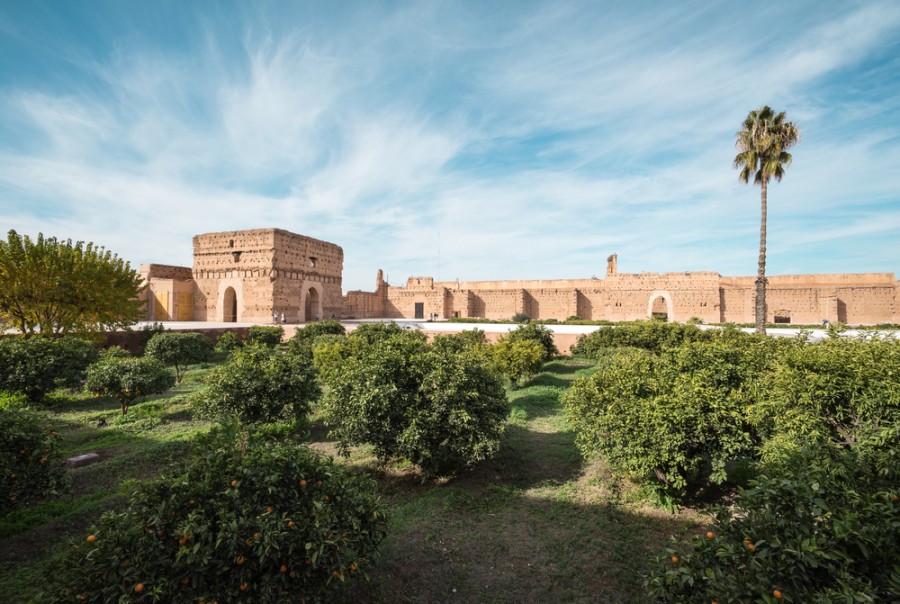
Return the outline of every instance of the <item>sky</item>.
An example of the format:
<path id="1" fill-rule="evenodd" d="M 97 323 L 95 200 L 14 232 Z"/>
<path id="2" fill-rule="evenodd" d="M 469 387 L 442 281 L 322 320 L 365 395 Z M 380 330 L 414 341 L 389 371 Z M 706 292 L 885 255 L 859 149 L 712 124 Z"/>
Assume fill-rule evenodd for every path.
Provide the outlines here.
<path id="1" fill-rule="evenodd" d="M 604 277 L 607 255 L 617 252 L 619 272 L 714 271 L 731 277 L 756 273 L 760 223 L 760 188 L 740 183 L 733 165 L 735 135 L 749 111 L 767 104 L 801 127 L 802 137 L 783 181 L 770 183 L 768 199 L 768 274 L 900 272 L 900 2 L 801 1 L 775 3 L 600 1 L 329 1 L 251 2 L 95 0 L 0 2 L 0 231 L 96 242 L 136 265 L 150 262 L 191 266 L 193 234 L 273 226 L 338 244 L 344 249 L 344 290 L 373 290 L 378 267 L 394 285 L 423 274 L 445 281 Z"/>

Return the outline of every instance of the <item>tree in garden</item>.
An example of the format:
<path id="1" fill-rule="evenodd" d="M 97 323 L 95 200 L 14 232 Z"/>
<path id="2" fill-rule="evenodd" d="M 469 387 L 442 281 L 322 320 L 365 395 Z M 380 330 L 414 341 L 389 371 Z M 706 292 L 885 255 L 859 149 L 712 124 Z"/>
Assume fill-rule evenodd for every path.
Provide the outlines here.
<path id="1" fill-rule="evenodd" d="M 21 505 L 26 505 L 60 493 L 69 487 L 70 477 L 61 462 L 59 450 L 59 437 L 52 427 L 46 425 L 40 415 L 19 410 L 15 411 L 0 411 L 0 516 Z"/>
<path id="2" fill-rule="evenodd" d="M 51 603 L 88 602 L 222 602 L 264 604 L 331 601 L 347 582 L 367 575 L 379 545 L 385 537 L 384 507 L 377 496 L 373 481 L 319 457 L 306 446 L 278 437 L 283 435 L 240 432 L 230 426 L 201 439 L 189 460 L 138 486 L 125 510 L 107 512 L 59 558 L 50 569 L 40 601 Z"/>
<path id="3" fill-rule="evenodd" d="M 249 330 L 246 342 L 250 344 L 258 343 L 273 348 L 280 344 L 284 335 L 284 328 L 280 326 L 253 325 Z"/>
<path id="4" fill-rule="evenodd" d="M 786 151 L 800 141 L 801 132 L 794 123 L 786 121 L 784 112 L 776 114 L 770 107 L 764 106 L 749 113 L 736 137 L 736 146 L 739 152 L 734 160 L 734 167 L 740 170 L 738 179 L 747 184 L 752 176 L 754 184 L 761 186 L 761 217 L 760 242 L 758 266 L 756 312 L 756 332 L 765 333 L 766 317 L 766 278 L 765 274 L 766 260 L 767 185 L 773 176 L 778 182 L 782 180 L 786 167 L 792 162 L 792 155 Z"/>
<path id="5" fill-rule="evenodd" d="M 139 397 L 154 394 L 161 394 L 175 385 L 175 376 L 159 361 L 150 357 L 125 358 L 110 356 L 92 365 L 87 371 L 86 388 L 97 396 L 111 396 L 119 402 L 123 416 L 127 413 L 129 406 Z"/>
<path id="6" fill-rule="evenodd" d="M 140 276 L 128 263 L 110 252 L 91 243 L 62 241 L 40 235 L 34 240 L 10 230 L 6 241 L 0 240 L 0 317 L 29 337 L 35 333 L 58 334 L 106 331 L 129 326 L 139 319 L 143 302 L 137 298 L 142 288 Z"/>
<path id="7" fill-rule="evenodd" d="M 144 351 L 145 356 L 157 359 L 164 364 L 174 366 L 175 370 L 176 384 L 180 383 L 187 365 L 202 362 L 208 360 L 213 351 L 213 344 L 201 333 L 190 333 L 167 332 L 154 335 L 147 344 Z"/>
<path id="8" fill-rule="evenodd" d="M 345 340 L 317 347 L 315 361 L 321 378 L 330 387 L 322 402 L 326 423 L 333 427 L 332 433 L 340 442 L 340 450 L 345 453 L 351 445 L 370 444 L 381 462 L 402 458 L 418 465 L 426 476 L 448 476 L 497 452 L 509 409 L 504 390 L 498 378 L 487 366 L 484 356 L 468 351 L 456 351 L 449 345 L 428 345 L 421 333 L 386 327 L 353 331 Z"/>
<path id="9" fill-rule="evenodd" d="M 93 343 L 70 336 L 58 338 L 36 337 L 27 339 L 20 337 L 12 337 L 0 339 L 0 391 L 24 394 L 31 402 L 40 402 L 47 393 L 58 387 L 79 388 L 89 365 L 97 359 L 98 353 Z"/>
<path id="10" fill-rule="evenodd" d="M 509 332 L 506 337 L 510 342 L 527 341 L 533 341 L 539 344 L 543 349 L 542 362 L 546 362 L 559 353 L 555 345 L 553 338 L 553 332 L 548 328 L 540 324 L 533 322 L 529 322 L 518 326 L 516 329 Z"/>
<path id="11" fill-rule="evenodd" d="M 212 370 L 207 376 L 204 388 L 195 395 L 194 404 L 201 415 L 222 419 L 235 416 L 244 423 L 271 422 L 285 418 L 304 419 L 310 410 L 311 403 L 319 398 L 320 392 L 310 354 L 295 354 L 279 349 L 272 349 L 262 344 L 248 344 L 239 349 L 235 350 L 226 362 Z"/>

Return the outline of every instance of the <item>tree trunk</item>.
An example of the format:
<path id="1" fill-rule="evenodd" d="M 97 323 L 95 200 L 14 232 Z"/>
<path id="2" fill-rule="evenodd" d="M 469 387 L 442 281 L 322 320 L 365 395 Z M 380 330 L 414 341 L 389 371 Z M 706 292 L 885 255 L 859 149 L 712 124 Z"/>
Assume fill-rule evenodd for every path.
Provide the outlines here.
<path id="1" fill-rule="evenodd" d="M 766 288 L 767 280 L 765 275 L 766 261 L 766 233 L 767 211 L 767 181 L 763 179 L 761 185 L 761 215 L 760 238 L 758 269 L 758 276 L 756 282 L 756 333 L 766 334 L 766 318 L 767 314 L 766 297 Z"/>

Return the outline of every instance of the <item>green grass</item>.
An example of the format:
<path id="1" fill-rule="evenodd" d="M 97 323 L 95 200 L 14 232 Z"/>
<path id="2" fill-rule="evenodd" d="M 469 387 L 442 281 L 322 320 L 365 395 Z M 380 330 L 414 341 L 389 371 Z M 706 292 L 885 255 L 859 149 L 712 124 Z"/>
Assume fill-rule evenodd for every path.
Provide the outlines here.
<path id="1" fill-rule="evenodd" d="M 645 505 L 633 487 L 612 477 L 601 462 L 585 462 L 579 454 L 560 399 L 573 380 L 594 370 L 590 362 L 561 358 L 548 363 L 542 372 L 522 388 L 510 390 L 511 414 L 499 455 L 452 480 L 424 484 L 413 466 L 404 463 L 381 469 L 367 447 L 354 448 L 345 463 L 376 475 L 389 510 L 389 533 L 370 581 L 350 585 L 341 598 L 347 602 L 618 602 L 643 601 L 642 576 L 653 557 L 665 550 L 669 537 L 700 529 L 706 518 L 688 509 L 674 516 Z M 99 450 L 104 460 L 73 471 L 72 495 L 0 518 L 0 601 L 24 602 L 39 588 L 47 558 L 58 554 L 69 536 L 81 535 L 104 510 L 124 506 L 131 482 L 154 476 L 172 460 L 181 456 L 193 438 L 211 425 L 191 418 L 187 396 L 198 387 L 206 369 L 193 368 L 184 382 L 170 392 L 131 407 L 127 421 L 122 421 L 115 400 L 79 398 L 59 402 L 44 410 L 62 436 L 66 455 Z M 337 450 L 315 413 L 308 428 L 311 446 L 333 456 Z"/>

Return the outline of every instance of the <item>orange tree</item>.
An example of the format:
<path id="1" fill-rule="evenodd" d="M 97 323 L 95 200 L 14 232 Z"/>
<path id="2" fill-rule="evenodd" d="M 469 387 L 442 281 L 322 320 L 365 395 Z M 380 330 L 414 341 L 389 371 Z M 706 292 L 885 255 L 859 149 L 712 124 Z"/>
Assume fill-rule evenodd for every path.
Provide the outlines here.
<path id="1" fill-rule="evenodd" d="M 164 365 L 155 359 L 147 357 L 132 358 L 110 354 L 88 368 L 85 385 L 87 389 L 97 396 L 113 396 L 119 403 L 124 416 L 130 406 L 138 397 L 154 394 L 161 394 L 175 385 L 175 377 Z"/>
<path id="2" fill-rule="evenodd" d="M 51 569 L 42 602 L 189 602 L 206 601 L 260 603 L 323 600 L 353 578 L 365 576 L 385 532 L 383 508 L 370 481 L 317 456 L 310 449 L 279 434 L 247 433 L 230 425 L 201 440 L 189 461 L 138 487 L 125 511 L 105 513 L 82 537 L 73 541 L 66 556 Z"/>
<path id="3" fill-rule="evenodd" d="M 346 453 L 352 444 L 371 444 L 377 457 L 383 462 L 396 458 L 405 459 L 419 466 L 425 475 L 451 475 L 496 453 L 509 411 L 504 389 L 497 376 L 489 369 L 484 355 L 474 351 L 455 352 L 452 346 L 428 345 L 422 333 L 403 330 L 396 326 L 359 326 L 344 340 L 326 343 L 315 348 L 315 364 L 329 389 L 322 402 L 325 420 L 329 424 L 342 452 Z"/>
<path id="4" fill-rule="evenodd" d="M 80 387 L 86 369 L 98 356 L 95 346 L 89 342 L 70 336 L 57 338 L 37 337 L 27 339 L 20 337 L 9 337 L 0 339 L 0 391 L 24 394 L 30 401 L 37 402 L 42 400 L 49 392 L 58 387 Z"/>
<path id="5" fill-rule="evenodd" d="M 165 332 L 157 334 L 150 338 L 144 350 L 144 355 L 158 360 L 167 365 L 174 366 L 176 379 L 176 383 L 180 383 L 188 364 L 207 361 L 213 352 L 213 346 L 209 339 L 200 333 L 192 332 L 181 333 L 175 332 Z"/>
<path id="6" fill-rule="evenodd" d="M 59 437 L 52 427 L 46 425 L 38 415 L 20 411 L 0 411 L 0 515 L 16 507 L 28 504 L 59 493 L 68 487 L 69 477 L 61 462 L 59 451 Z"/>
<path id="7" fill-rule="evenodd" d="M 798 450 L 775 474 L 760 476 L 753 486 L 740 493 L 734 507 L 719 509 L 713 528 L 685 543 L 676 543 L 660 558 L 647 582 L 651 598 L 660 602 L 882 602 L 895 601 L 900 593 L 900 497 L 898 493 L 900 458 L 896 446 L 900 433 L 897 425 L 879 429 L 867 440 L 874 445 L 849 449 L 822 444 Z"/>

